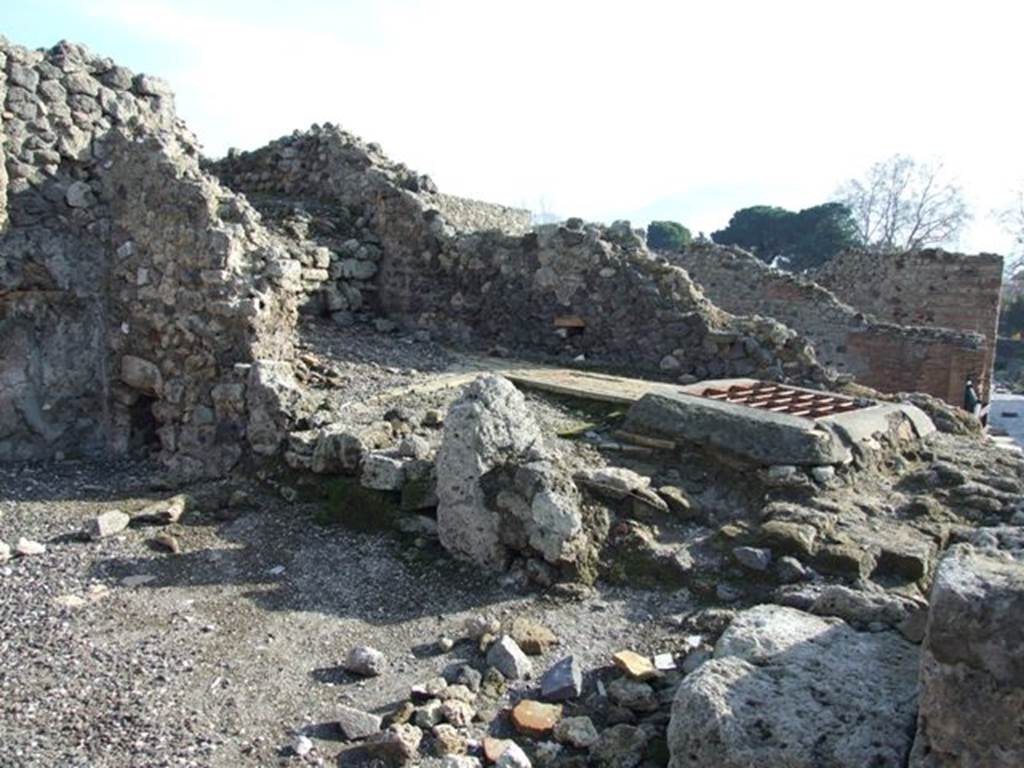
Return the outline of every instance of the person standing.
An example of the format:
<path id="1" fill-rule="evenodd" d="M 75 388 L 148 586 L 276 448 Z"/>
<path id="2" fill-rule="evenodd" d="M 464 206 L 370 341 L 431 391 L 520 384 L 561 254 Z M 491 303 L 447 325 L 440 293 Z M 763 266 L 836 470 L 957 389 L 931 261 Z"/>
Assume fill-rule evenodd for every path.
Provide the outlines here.
<path id="1" fill-rule="evenodd" d="M 972 379 L 967 378 L 964 391 L 964 409 L 974 415 L 978 415 L 978 409 L 980 405 L 980 401 Z"/>

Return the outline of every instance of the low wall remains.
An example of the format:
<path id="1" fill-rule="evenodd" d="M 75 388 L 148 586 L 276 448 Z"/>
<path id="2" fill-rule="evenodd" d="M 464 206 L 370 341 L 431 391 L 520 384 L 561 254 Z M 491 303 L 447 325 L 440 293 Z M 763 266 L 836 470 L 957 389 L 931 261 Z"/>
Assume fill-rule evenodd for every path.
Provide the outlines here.
<path id="1" fill-rule="evenodd" d="M 772 379 L 822 379 L 823 373 L 805 339 L 772 320 L 733 317 L 708 301 L 682 270 L 651 254 L 626 222 L 603 228 L 577 220 L 524 233 L 525 213 L 495 208 L 475 208 L 477 215 L 452 214 L 452 199 L 438 194 L 433 181 L 383 157 L 378 148 L 327 124 L 279 139 L 261 149 L 233 155 L 208 166 L 225 184 L 255 201 L 286 198 L 309 210 L 325 207 L 348 210 L 353 221 L 352 236 L 375 248 L 374 294 L 379 310 L 402 324 L 462 343 L 500 344 L 527 354 L 542 354 L 566 361 L 586 361 L 663 377 L 684 378 L 752 375 Z M 514 214 L 509 232 L 491 227 Z M 480 211 L 500 211 L 497 222 Z"/>
<path id="2" fill-rule="evenodd" d="M 935 327 L 907 326 L 879 319 L 842 301 L 834 292 L 805 277 L 772 268 L 743 250 L 721 246 L 697 244 L 672 259 L 686 269 L 714 303 L 732 312 L 773 317 L 812 341 L 820 363 L 856 377 L 857 381 L 885 392 L 923 391 L 955 404 L 962 402 L 964 381 L 986 366 L 989 358 L 985 338 L 977 332 Z"/>

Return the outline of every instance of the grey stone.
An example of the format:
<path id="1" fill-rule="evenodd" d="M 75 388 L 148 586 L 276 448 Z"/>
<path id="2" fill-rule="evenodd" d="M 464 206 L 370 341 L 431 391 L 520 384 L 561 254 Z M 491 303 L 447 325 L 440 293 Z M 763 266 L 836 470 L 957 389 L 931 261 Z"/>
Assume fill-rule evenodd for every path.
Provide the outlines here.
<path id="1" fill-rule="evenodd" d="M 495 768 L 532 768 L 532 764 L 529 758 L 519 745 L 512 742 L 498 758 L 495 764 Z"/>
<path id="2" fill-rule="evenodd" d="M 363 457 L 360 481 L 363 486 L 376 490 L 395 491 L 400 490 L 405 482 L 405 474 L 406 460 L 381 452 L 370 452 Z"/>
<path id="3" fill-rule="evenodd" d="M 564 701 L 577 698 L 582 694 L 582 670 L 574 656 L 568 656 L 555 663 L 545 672 L 540 681 L 541 693 L 541 698 L 547 701 Z"/>
<path id="4" fill-rule="evenodd" d="M 926 634 L 923 640 L 917 733 L 910 762 L 911 768 L 952 768 L 956 766 L 991 766 L 1001 768 L 1024 765 L 1024 732 L 1021 728 L 1024 698 L 1024 553 L 993 547 L 988 549 L 959 543 L 949 549 L 939 565 L 932 588 Z"/>
<path id="5" fill-rule="evenodd" d="M 387 668 L 387 660 L 383 653 L 371 647 L 365 646 L 358 646 L 350 651 L 344 664 L 346 670 L 353 673 L 369 677 L 382 675 Z"/>
<path id="6" fill-rule="evenodd" d="M 163 379 L 159 367 L 150 361 L 131 355 L 125 355 L 121 358 L 120 371 L 120 378 L 126 385 L 152 396 L 157 396 L 162 394 Z"/>
<path id="7" fill-rule="evenodd" d="M 0 539 L 0 563 L 3 563 L 9 560 L 11 556 L 11 549 L 10 545 Z"/>
<path id="8" fill-rule="evenodd" d="M 487 663 L 498 670 L 506 678 L 512 680 L 528 679 L 532 674 L 533 670 L 532 663 L 511 637 L 503 634 L 489 649 L 487 655 Z"/>
<path id="9" fill-rule="evenodd" d="M 574 559 L 582 524 L 578 492 L 568 475 L 549 462 L 536 459 L 545 457 L 539 431 L 520 392 L 507 380 L 496 376 L 482 376 L 469 385 L 451 408 L 445 422 L 443 438 L 436 459 L 439 537 L 447 549 L 490 569 L 503 569 L 510 555 L 501 535 L 502 519 L 508 517 L 524 531 L 528 545 L 550 562 Z M 482 478 L 497 468 L 518 467 L 515 478 L 516 488 L 498 496 L 498 503 L 491 503 Z"/>
<path id="10" fill-rule="evenodd" d="M 598 493 L 614 499 L 622 499 L 629 495 L 638 491 L 647 489 L 650 485 L 650 479 L 626 468 L 620 467 L 602 467 L 583 470 L 576 474 L 574 478 L 577 482 Z"/>
<path id="11" fill-rule="evenodd" d="M 30 92 L 34 92 L 39 82 L 39 74 L 32 68 L 16 62 L 10 64 L 8 75 L 8 79 L 11 84 L 21 87 Z"/>
<path id="12" fill-rule="evenodd" d="M 626 724 L 620 724 L 604 730 L 597 741 L 589 750 L 589 764 L 601 768 L 634 768 L 642 762 L 649 737 L 642 728 Z"/>
<path id="13" fill-rule="evenodd" d="M 337 721 L 343 735 L 347 740 L 361 740 L 379 732 L 382 725 L 382 718 L 373 714 L 340 704 L 337 709 Z"/>
<path id="14" fill-rule="evenodd" d="M 797 559 L 788 555 L 780 558 L 777 563 L 776 568 L 776 572 L 780 581 L 784 583 L 792 583 L 802 581 L 806 579 L 808 575 L 807 568 Z"/>
<path id="15" fill-rule="evenodd" d="M 836 471 L 834 467 L 830 466 L 820 466 L 812 468 L 811 472 L 815 481 L 822 485 L 826 485 L 835 479 Z"/>
<path id="16" fill-rule="evenodd" d="M 668 736 L 672 768 L 695 767 L 738 768 L 756 764 L 811 768 L 823 765 L 850 768 L 872 765 L 902 765 L 909 750 L 916 708 L 917 649 L 892 632 L 859 633 L 839 619 L 817 617 L 786 606 L 763 605 L 741 612 L 717 642 L 715 657 L 683 679 L 674 702 Z"/>
<path id="17" fill-rule="evenodd" d="M 553 733 L 556 740 L 578 749 L 588 749 L 598 741 L 599 735 L 590 718 L 585 716 L 567 717 L 562 719 L 554 726 Z"/>
<path id="18" fill-rule="evenodd" d="M 647 683 L 622 677 L 614 680 L 608 685 L 608 694 L 610 699 L 618 705 L 637 712 L 654 712 L 658 707 L 658 701 L 653 688 Z"/>
<path id="19" fill-rule="evenodd" d="M 120 510 L 110 510 L 99 515 L 86 526 L 86 534 L 91 539 L 96 540 L 116 535 L 127 528 L 131 520 L 130 516 Z"/>
<path id="20" fill-rule="evenodd" d="M 819 423 L 786 414 L 754 410 L 748 407 L 684 394 L 667 395 L 648 393 L 632 405 L 627 413 L 626 428 L 635 432 L 645 432 L 714 447 L 761 464 L 819 465 L 845 463 L 851 459 L 851 454 L 835 432 Z"/>
<path id="21" fill-rule="evenodd" d="M 91 187 L 88 183 L 81 181 L 76 181 L 69 186 L 65 194 L 65 199 L 68 205 L 73 208 L 85 208 L 96 204 L 96 199 Z"/>
<path id="22" fill-rule="evenodd" d="M 23 557 L 36 556 L 46 553 L 46 546 L 39 542 L 22 537 L 17 542 L 14 549 L 15 554 Z"/>
<path id="23" fill-rule="evenodd" d="M 64 79 L 64 85 L 68 93 L 79 94 L 94 97 L 98 95 L 100 91 L 100 84 L 93 78 L 84 72 L 79 71 L 68 74 Z"/>
<path id="24" fill-rule="evenodd" d="M 189 507 L 189 497 L 185 494 L 178 494 L 169 498 L 149 504 L 131 516 L 132 520 L 139 523 L 166 525 L 178 522 Z"/>
<path id="25" fill-rule="evenodd" d="M 289 746 L 294 754 L 300 757 L 303 757 L 311 752 L 314 747 L 313 741 L 303 734 L 297 734 L 292 740 Z"/>
<path id="26" fill-rule="evenodd" d="M 155 96 L 168 97 L 172 95 L 171 89 L 168 83 L 164 80 L 160 78 L 144 74 L 138 74 L 133 81 L 134 89 L 138 94 L 146 96 Z"/>
<path id="27" fill-rule="evenodd" d="M 824 616 L 834 616 L 856 625 L 865 626 L 872 623 L 882 623 L 896 628 L 924 605 L 922 600 L 880 590 L 855 589 L 839 584 L 806 584 L 793 587 L 780 588 L 774 598 L 781 604 Z"/>
<path id="28" fill-rule="evenodd" d="M 372 735 L 364 744 L 367 751 L 371 756 L 402 765 L 407 763 L 416 757 L 424 734 L 421 729 L 413 725 L 405 724 L 393 724 L 382 732 Z"/>
<path id="29" fill-rule="evenodd" d="M 287 433 L 288 414 L 296 408 L 302 399 L 304 392 L 296 379 L 291 365 L 287 362 L 262 360 L 252 365 L 249 371 L 246 392 L 246 404 L 248 415 L 246 435 L 253 451 L 259 455 L 268 456 L 274 454 L 280 447 Z"/>
<path id="30" fill-rule="evenodd" d="M 771 564 L 772 560 L 772 553 L 769 549 L 746 546 L 740 546 L 733 549 L 733 555 L 740 564 L 753 571 L 762 572 L 767 571 Z"/>

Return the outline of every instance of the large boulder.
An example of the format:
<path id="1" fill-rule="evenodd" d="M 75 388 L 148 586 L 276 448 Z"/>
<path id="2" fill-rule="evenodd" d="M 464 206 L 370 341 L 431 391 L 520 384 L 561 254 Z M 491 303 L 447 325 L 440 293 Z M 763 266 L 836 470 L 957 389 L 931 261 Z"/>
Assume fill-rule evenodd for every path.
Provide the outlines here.
<path id="1" fill-rule="evenodd" d="M 717 642 L 714 657 L 684 679 L 674 701 L 668 735 L 672 768 L 746 768 L 757 765 L 797 768 L 885 766 L 904 765 L 910 749 L 916 706 L 917 648 L 892 632 L 858 632 L 840 619 L 815 616 L 790 607 L 762 605 L 740 613 Z"/>
<path id="2" fill-rule="evenodd" d="M 950 548 L 939 566 L 932 590 L 928 623 L 922 650 L 918 728 L 910 765 L 914 768 L 945 768 L 955 766 L 979 766 L 1009 768 L 1024 765 L 1024 547 L 1024 532 L 1004 527 L 975 535 L 973 544 L 958 544 Z"/>
<path id="3" fill-rule="evenodd" d="M 539 556 L 552 564 L 575 560 L 581 541 L 582 525 L 579 494 L 568 472 L 559 466 L 557 458 L 544 446 L 541 435 L 521 393 L 506 379 L 490 375 L 476 379 L 452 406 L 446 419 L 442 441 L 437 456 L 438 529 L 441 543 L 451 551 L 490 569 L 504 569 L 513 550 Z"/>

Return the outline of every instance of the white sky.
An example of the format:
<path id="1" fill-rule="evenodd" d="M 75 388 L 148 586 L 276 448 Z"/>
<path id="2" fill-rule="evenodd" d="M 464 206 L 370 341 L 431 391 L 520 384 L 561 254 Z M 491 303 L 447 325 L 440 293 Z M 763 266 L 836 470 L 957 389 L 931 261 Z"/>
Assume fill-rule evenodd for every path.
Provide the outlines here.
<path id="1" fill-rule="evenodd" d="M 1008 204 L 1024 180 L 1021 140 L 1024 3 L 916 1 L 608 2 L 467 0 L 332 2 L 256 2 L 97 0 L 74 9 L 85 30 L 102 30 L 103 45 L 68 29 L 65 14 L 45 21 L 51 43 L 62 37 L 81 40 L 99 52 L 172 81 L 180 111 L 213 156 L 232 146 L 248 149 L 313 122 L 332 121 L 381 145 L 390 156 L 432 176 L 444 191 L 511 204 L 598 220 L 672 218 L 704 232 L 723 227 L 734 209 L 760 203 L 800 208 L 826 201 L 839 183 L 894 152 L 941 157 L 966 190 L 976 220 L 960 245 L 966 249 L 1004 251 L 1009 242 L 989 213 Z"/>

